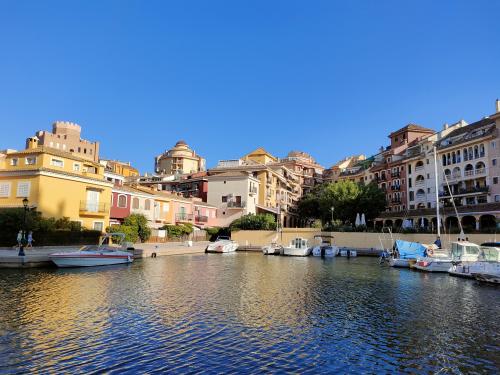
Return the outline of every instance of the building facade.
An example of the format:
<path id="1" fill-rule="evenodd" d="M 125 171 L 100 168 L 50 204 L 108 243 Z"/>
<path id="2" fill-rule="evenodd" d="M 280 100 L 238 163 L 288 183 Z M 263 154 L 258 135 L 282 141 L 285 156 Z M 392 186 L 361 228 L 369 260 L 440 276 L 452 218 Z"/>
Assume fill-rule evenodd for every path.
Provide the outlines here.
<path id="1" fill-rule="evenodd" d="M 185 141 L 179 140 L 172 149 L 166 151 L 155 158 L 155 171 L 157 174 L 166 175 L 185 174 L 194 173 L 206 170 L 206 162 L 204 158 L 198 155 L 187 145 Z"/>
<path id="2" fill-rule="evenodd" d="M 22 198 L 28 198 L 29 206 L 40 212 L 45 217 L 61 218 L 66 217 L 71 221 L 80 222 L 83 228 L 103 231 L 109 224 L 109 218 L 112 184 L 104 179 L 104 169 L 100 164 L 54 148 L 39 146 L 37 137 L 33 137 L 27 140 L 27 149 L 17 152 L 10 152 L 0 155 L 0 207 L 22 207 Z"/>
<path id="3" fill-rule="evenodd" d="M 38 140 L 38 145 L 46 147 L 54 148 L 61 151 L 73 153 L 75 155 L 83 159 L 98 162 L 99 160 L 99 142 L 93 142 L 85 140 L 81 138 L 81 127 L 77 124 L 71 122 L 61 121 L 57 121 L 53 123 L 52 132 L 46 131 L 38 131 L 35 136 Z M 28 144 L 26 144 L 26 148 L 28 148 Z"/>

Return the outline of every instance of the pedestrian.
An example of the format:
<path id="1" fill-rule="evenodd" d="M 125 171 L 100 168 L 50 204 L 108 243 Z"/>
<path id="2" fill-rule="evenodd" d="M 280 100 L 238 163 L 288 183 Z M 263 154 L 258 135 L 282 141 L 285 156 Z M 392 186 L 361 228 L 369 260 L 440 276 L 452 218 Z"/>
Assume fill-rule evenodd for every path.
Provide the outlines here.
<path id="1" fill-rule="evenodd" d="M 24 231 L 20 230 L 17 235 L 17 239 L 18 247 L 21 247 L 23 238 L 23 232 Z"/>
<path id="2" fill-rule="evenodd" d="M 27 246 L 28 248 L 32 248 L 33 246 L 32 247 L 32 242 L 34 241 L 32 232 L 31 230 L 28 234 L 27 239 Z"/>
<path id="3" fill-rule="evenodd" d="M 440 250 L 442 248 L 442 244 L 439 235 L 434 243 Z"/>

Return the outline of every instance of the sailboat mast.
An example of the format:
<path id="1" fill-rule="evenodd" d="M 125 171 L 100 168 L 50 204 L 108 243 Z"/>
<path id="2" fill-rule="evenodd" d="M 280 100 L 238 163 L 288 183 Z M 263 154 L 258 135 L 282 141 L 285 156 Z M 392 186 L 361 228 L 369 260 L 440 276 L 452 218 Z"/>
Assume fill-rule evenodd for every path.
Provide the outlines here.
<path id="1" fill-rule="evenodd" d="M 440 222 L 439 201 L 439 195 L 438 178 L 437 157 L 437 150 L 436 146 L 433 147 L 434 157 L 435 178 L 435 187 L 436 203 L 437 223 L 437 234 L 439 238 L 440 236 L 440 229 L 441 225 Z"/>

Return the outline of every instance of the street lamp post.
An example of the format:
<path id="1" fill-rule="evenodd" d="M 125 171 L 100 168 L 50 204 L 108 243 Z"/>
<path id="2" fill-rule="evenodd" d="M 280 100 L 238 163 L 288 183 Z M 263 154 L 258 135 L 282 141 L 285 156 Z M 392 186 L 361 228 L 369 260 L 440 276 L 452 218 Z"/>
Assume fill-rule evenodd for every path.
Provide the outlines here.
<path id="1" fill-rule="evenodd" d="M 28 202 L 29 202 L 27 198 L 24 198 L 22 202 L 23 204 L 24 212 L 23 219 L 22 236 L 21 240 L 20 245 L 18 256 L 25 256 L 24 249 L 24 238 L 26 231 L 26 216 L 28 209 Z"/>
<path id="2" fill-rule="evenodd" d="M 333 206 L 330 208 L 331 212 L 331 224 L 333 228 L 333 220 L 334 208 Z"/>

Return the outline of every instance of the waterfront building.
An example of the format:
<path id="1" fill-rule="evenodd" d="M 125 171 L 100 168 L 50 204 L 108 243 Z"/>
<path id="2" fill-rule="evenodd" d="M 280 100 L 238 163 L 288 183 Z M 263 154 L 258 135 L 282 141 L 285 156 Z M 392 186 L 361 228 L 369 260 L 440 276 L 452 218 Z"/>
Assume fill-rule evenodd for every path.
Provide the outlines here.
<path id="1" fill-rule="evenodd" d="M 160 155 L 155 158 L 155 173 L 162 175 L 166 175 L 185 174 L 194 173 L 206 170 L 206 162 L 204 158 L 196 154 L 197 153 L 187 145 L 185 141 L 181 140 L 176 143 L 174 147 Z"/>
<path id="2" fill-rule="evenodd" d="M 338 162 L 329 168 L 323 171 L 323 181 L 326 183 L 335 183 L 338 181 L 346 178 L 346 174 L 341 178 L 341 174 L 353 168 L 357 171 L 356 165 L 360 162 L 366 159 L 365 155 L 358 155 L 354 156 L 350 156 L 343 159 Z"/>
<path id="3" fill-rule="evenodd" d="M 232 172 L 239 171 L 249 173 L 259 181 L 259 187 L 256 208 L 256 213 L 270 213 L 276 216 L 280 215 L 280 222 L 285 226 L 293 227 L 299 225 L 299 219 L 295 211 L 298 200 L 300 198 L 301 190 L 299 178 L 290 170 L 284 166 L 279 164 L 279 159 L 270 154 L 262 148 L 259 148 L 240 159 L 219 161 L 218 165 L 214 168 L 209 170 L 209 176 L 231 171 Z"/>
<path id="4" fill-rule="evenodd" d="M 132 166 L 130 162 L 124 162 L 113 160 L 100 159 L 100 164 L 104 166 L 104 175 L 107 180 L 114 183 L 116 185 L 122 185 L 128 180 L 135 177 L 139 177 L 139 171 Z"/>
<path id="5" fill-rule="evenodd" d="M 496 113 L 489 117 L 495 121 L 496 127 L 495 134 L 496 132 L 496 137 L 490 141 L 489 148 L 489 165 L 490 167 L 489 172 L 491 179 L 491 184 L 490 191 L 491 197 L 493 202 L 500 204 L 500 100 L 496 99 Z"/>
<path id="6" fill-rule="evenodd" d="M 140 186 L 152 187 L 153 186 L 160 190 L 173 193 L 181 193 L 186 198 L 200 198 L 203 202 L 207 202 L 208 183 L 207 176 L 207 171 L 188 174 L 164 176 L 160 175 L 146 175 L 131 179 Z"/>
<path id="7" fill-rule="evenodd" d="M 98 162 L 99 160 L 99 142 L 93 142 L 85 140 L 81 138 L 81 127 L 77 124 L 65 121 L 57 121 L 53 123 L 52 132 L 41 130 L 36 132 L 35 137 L 37 138 L 39 146 L 54 148 L 61 151 L 70 152 L 82 159 Z M 29 137 L 25 148 L 28 148 L 28 143 L 30 139 Z"/>
<path id="8" fill-rule="evenodd" d="M 306 194 L 312 190 L 316 186 L 323 182 L 323 177 L 324 167 L 318 164 L 312 156 L 302 151 L 291 151 L 285 158 L 281 158 L 276 162 L 270 162 L 274 165 L 286 167 L 291 173 L 297 177 L 301 190 L 299 194 L 302 195 Z"/>
<path id="9" fill-rule="evenodd" d="M 219 226 L 229 226 L 230 223 L 244 215 L 257 213 L 258 200 L 260 183 L 257 177 L 251 172 L 235 170 L 219 173 L 208 176 L 208 197 L 207 202 L 217 208 L 217 221 Z"/>
<path id="10" fill-rule="evenodd" d="M 38 136 L 27 139 L 27 148 L 22 151 L 10 151 L 0 154 L 0 208 L 7 207 L 23 207 L 22 198 L 28 198 L 30 207 L 36 209 L 45 217 L 61 218 L 66 217 L 73 221 L 80 222 L 83 228 L 103 231 L 109 223 L 109 218 L 112 184 L 104 179 L 104 166 L 91 160 L 81 157 L 77 154 L 64 151 L 56 148 L 40 146 Z"/>

